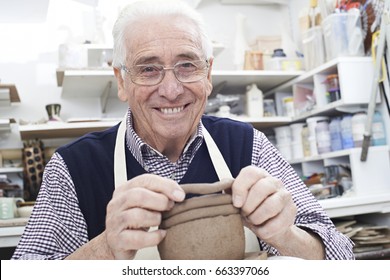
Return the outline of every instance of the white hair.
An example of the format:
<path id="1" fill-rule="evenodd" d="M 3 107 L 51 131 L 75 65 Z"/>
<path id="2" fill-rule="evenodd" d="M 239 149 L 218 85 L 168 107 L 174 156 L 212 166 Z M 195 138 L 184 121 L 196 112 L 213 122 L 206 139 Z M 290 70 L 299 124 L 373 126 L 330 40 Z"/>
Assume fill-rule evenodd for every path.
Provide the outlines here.
<path id="1" fill-rule="evenodd" d="M 202 46 L 202 50 L 207 60 L 212 57 L 212 44 L 205 31 L 203 18 L 197 11 L 184 2 L 177 0 L 139 0 L 127 5 L 120 13 L 114 25 L 112 33 L 114 45 L 113 50 L 113 66 L 119 69 L 126 59 L 126 40 L 132 35 L 126 32 L 126 28 L 133 23 L 144 18 L 153 16 L 179 15 L 187 18 L 193 22 L 200 36 Z M 126 33 L 127 39 L 125 36 Z"/>

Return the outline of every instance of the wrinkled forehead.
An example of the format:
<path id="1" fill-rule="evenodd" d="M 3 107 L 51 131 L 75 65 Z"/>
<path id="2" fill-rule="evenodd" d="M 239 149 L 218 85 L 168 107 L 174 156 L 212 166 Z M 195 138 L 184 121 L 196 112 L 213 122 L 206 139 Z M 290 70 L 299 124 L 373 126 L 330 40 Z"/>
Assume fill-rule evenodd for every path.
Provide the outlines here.
<path id="1" fill-rule="evenodd" d="M 167 52 L 171 52 L 175 51 L 180 52 L 193 52 L 198 56 L 202 56 L 202 49 L 201 36 L 197 27 L 194 22 L 189 19 L 182 16 L 161 16 L 159 17 L 150 17 L 139 20 L 127 26 L 126 37 L 127 60 L 134 60 L 141 53 L 149 53 L 150 56 L 154 51 L 158 55 Z"/>

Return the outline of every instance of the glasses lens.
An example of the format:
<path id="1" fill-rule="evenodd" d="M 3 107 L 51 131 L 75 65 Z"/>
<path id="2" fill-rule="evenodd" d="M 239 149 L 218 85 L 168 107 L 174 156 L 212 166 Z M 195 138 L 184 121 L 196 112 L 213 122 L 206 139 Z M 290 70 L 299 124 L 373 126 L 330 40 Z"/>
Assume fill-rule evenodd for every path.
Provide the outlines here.
<path id="1" fill-rule="evenodd" d="M 159 65 L 137 65 L 131 70 L 133 70 L 131 74 L 133 82 L 140 85 L 154 85 L 160 82 L 163 74 L 163 66 Z"/>
<path id="2" fill-rule="evenodd" d="M 201 61 L 196 61 L 192 62 L 185 62 L 177 64 L 174 67 L 174 72 L 177 79 L 181 82 L 193 82 L 198 81 L 205 77 L 207 73 L 207 65 L 205 62 Z"/>
<path id="3" fill-rule="evenodd" d="M 147 85 L 151 86 L 160 83 L 164 76 L 165 72 L 169 70 L 173 70 L 176 77 L 178 81 L 185 83 L 195 82 L 200 80 L 207 75 L 208 65 L 207 61 L 187 61 L 176 64 L 173 68 L 165 67 L 161 65 L 148 64 L 146 65 L 135 65 L 129 72 L 131 79 L 135 84 L 142 85 Z"/>

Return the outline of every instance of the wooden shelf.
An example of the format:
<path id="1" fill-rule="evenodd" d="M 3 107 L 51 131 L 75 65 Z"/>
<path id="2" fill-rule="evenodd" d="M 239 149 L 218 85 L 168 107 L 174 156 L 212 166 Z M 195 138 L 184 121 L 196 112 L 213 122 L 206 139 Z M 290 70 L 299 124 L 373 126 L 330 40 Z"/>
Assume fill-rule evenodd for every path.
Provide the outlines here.
<path id="1" fill-rule="evenodd" d="M 23 125 L 19 126 L 20 135 L 22 140 L 33 139 L 42 139 L 65 138 L 72 138 L 79 137 L 87 133 L 96 131 L 100 131 L 106 129 L 115 125 L 121 121 L 119 120 L 114 120 L 106 121 L 102 120 L 104 121 L 67 123 L 65 122 L 53 122 L 45 124 L 31 125 Z"/>

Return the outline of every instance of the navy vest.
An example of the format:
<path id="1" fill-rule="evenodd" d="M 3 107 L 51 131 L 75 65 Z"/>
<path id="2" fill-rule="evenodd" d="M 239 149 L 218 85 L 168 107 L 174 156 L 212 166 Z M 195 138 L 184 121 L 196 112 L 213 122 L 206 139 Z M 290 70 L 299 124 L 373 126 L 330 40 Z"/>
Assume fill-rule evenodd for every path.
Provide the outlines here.
<path id="1" fill-rule="evenodd" d="M 87 223 L 89 240 L 103 232 L 105 228 L 106 206 L 111 199 L 114 189 L 114 147 L 119 124 L 104 131 L 91 133 L 84 136 L 73 142 L 61 147 L 57 151 L 65 161 L 75 186 L 80 208 Z M 220 150 L 233 176 L 236 177 L 242 168 L 251 164 L 253 140 L 253 129 L 251 125 L 226 119 L 222 119 L 209 116 L 203 116 L 202 121 Z M 204 140 L 193 159 L 186 174 L 179 183 L 210 183 L 219 181 L 213 165 L 206 145 Z M 146 172 L 126 147 L 127 177 L 130 179 Z"/>

